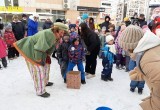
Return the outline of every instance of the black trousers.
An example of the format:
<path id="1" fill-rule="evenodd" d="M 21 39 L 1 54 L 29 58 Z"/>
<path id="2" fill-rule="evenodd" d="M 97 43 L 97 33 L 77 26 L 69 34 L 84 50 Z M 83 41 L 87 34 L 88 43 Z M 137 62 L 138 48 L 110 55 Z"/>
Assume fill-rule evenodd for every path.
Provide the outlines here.
<path id="1" fill-rule="evenodd" d="M 85 72 L 89 73 L 93 75 L 95 74 L 97 62 L 97 55 L 99 54 L 91 53 L 90 55 L 86 55 L 86 61 Z"/>
<path id="2" fill-rule="evenodd" d="M 8 47 L 8 58 L 14 58 L 16 53 L 16 49 L 14 47 L 10 47 L 9 49 Z M 19 54 L 19 53 L 18 52 L 18 54 Z"/>
<path id="3" fill-rule="evenodd" d="M 7 67 L 7 61 L 5 57 L 1 58 L 2 60 L 2 65 L 5 67 Z"/>

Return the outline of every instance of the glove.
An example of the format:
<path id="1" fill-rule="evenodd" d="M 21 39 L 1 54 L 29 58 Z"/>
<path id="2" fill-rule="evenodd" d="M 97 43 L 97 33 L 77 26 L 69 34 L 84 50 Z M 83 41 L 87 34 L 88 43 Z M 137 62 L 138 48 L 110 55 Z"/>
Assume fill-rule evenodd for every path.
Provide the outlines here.
<path id="1" fill-rule="evenodd" d="M 46 63 L 49 64 L 51 64 L 51 60 L 50 56 L 47 55 L 46 59 Z"/>
<path id="2" fill-rule="evenodd" d="M 90 55 L 91 53 L 88 51 L 87 50 L 86 55 Z"/>

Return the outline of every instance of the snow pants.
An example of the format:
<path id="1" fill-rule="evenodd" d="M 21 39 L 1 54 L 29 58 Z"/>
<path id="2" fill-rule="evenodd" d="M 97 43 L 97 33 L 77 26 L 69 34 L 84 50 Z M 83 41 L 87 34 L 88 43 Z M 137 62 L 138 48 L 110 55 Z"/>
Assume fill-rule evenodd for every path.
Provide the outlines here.
<path id="1" fill-rule="evenodd" d="M 46 84 L 48 84 L 49 79 L 50 65 L 51 64 L 45 64 L 45 66 L 39 66 L 29 63 L 31 62 L 26 61 L 28 68 L 30 72 L 32 78 L 34 82 L 34 85 L 36 92 L 37 95 L 41 95 L 46 92 L 45 88 Z"/>

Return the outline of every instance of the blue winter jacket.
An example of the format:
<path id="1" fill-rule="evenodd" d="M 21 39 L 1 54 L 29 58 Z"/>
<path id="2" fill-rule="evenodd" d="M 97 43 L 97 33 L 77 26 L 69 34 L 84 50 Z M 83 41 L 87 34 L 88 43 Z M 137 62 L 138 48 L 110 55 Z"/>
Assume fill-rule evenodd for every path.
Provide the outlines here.
<path id="1" fill-rule="evenodd" d="M 37 33 L 38 31 L 38 22 L 36 22 L 31 19 L 29 19 L 28 22 L 28 31 L 27 36 L 31 36 Z"/>

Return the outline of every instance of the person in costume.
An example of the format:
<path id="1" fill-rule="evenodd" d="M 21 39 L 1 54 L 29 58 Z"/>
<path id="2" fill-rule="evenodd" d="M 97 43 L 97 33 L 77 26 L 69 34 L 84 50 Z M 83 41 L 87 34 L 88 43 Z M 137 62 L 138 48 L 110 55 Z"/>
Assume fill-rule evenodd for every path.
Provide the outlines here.
<path id="1" fill-rule="evenodd" d="M 45 87 L 47 86 L 51 86 L 54 84 L 51 82 L 47 82 L 49 81 L 49 77 L 50 65 L 51 61 L 50 56 L 59 40 L 64 34 L 65 31 L 68 31 L 68 28 L 62 23 L 54 23 L 54 25 L 52 28 L 41 31 L 34 35 L 29 37 L 27 37 L 14 43 L 14 46 L 25 59 L 29 70 L 33 79 L 36 92 L 37 95 L 43 97 L 49 97 L 50 95 L 50 94 L 46 92 Z"/>

